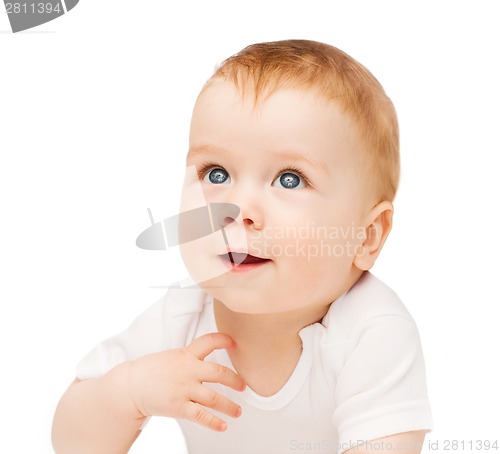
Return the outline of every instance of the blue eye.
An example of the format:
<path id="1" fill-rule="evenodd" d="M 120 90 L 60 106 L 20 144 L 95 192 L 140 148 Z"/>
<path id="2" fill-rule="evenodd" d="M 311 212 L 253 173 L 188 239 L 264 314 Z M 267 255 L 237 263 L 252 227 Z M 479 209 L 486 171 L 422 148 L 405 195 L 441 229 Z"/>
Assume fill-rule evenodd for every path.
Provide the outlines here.
<path id="1" fill-rule="evenodd" d="M 300 176 L 294 173 L 288 172 L 284 172 L 277 178 L 273 184 L 275 187 L 278 183 L 282 187 L 287 189 L 304 188 L 305 185 Z"/>
<path id="2" fill-rule="evenodd" d="M 214 168 L 205 176 L 204 181 L 209 182 L 213 184 L 220 184 L 224 183 L 230 179 L 229 175 L 227 171 L 221 168 Z"/>

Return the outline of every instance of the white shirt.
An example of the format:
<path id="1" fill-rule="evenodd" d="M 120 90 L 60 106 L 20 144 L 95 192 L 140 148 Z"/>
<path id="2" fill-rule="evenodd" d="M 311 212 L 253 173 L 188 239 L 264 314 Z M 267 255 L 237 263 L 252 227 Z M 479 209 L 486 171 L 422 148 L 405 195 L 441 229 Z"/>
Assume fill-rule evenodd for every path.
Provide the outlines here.
<path id="1" fill-rule="evenodd" d="M 350 290 L 332 304 L 322 321 L 305 327 L 299 332 L 303 346 L 303 351 L 294 371 L 283 387 L 274 395 L 267 397 L 259 396 L 248 387 L 241 393 L 219 384 L 205 384 L 242 406 L 242 415 L 236 420 L 225 417 L 229 426 L 224 433 L 212 431 L 189 421 L 179 420 L 190 454 L 279 454 L 299 452 L 341 453 L 361 442 L 408 431 L 432 429 L 432 418 L 427 393 L 424 361 L 418 332 L 412 317 L 394 292 L 370 273 L 366 272 Z M 207 333 L 217 331 L 211 297 L 198 287 L 172 289 L 132 323 L 126 331 L 99 344 L 77 367 L 77 377 L 83 379 L 100 376 L 121 362 L 162 350 L 186 346 L 195 338 Z M 216 350 L 206 358 L 234 369 L 225 350 Z"/>

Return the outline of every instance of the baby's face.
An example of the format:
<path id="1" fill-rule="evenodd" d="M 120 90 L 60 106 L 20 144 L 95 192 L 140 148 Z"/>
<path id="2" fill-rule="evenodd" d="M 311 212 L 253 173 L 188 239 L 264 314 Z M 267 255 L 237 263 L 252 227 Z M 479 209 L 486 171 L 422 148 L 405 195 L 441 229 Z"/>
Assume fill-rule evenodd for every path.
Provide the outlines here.
<path id="1" fill-rule="evenodd" d="M 198 98 L 193 114 L 187 163 L 188 171 L 184 188 L 184 206 L 190 205 L 190 196 L 201 187 L 206 203 L 231 203 L 240 207 L 240 215 L 223 229 L 200 242 L 194 242 L 183 251 L 183 258 L 193 278 L 213 296 L 234 311 L 249 313 L 273 313 L 324 308 L 350 288 L 361 272 L 353 265 L 354 257 L 364 239 L 363 220 L 370 208 L 362 178 L 358 135 L 349 119 L 335 103 L 325 101 L 313 93 L 297 89 L 282 89 L 254 107 L 252 96 L 243 99 L 230 81 L 214 80 Z"/>

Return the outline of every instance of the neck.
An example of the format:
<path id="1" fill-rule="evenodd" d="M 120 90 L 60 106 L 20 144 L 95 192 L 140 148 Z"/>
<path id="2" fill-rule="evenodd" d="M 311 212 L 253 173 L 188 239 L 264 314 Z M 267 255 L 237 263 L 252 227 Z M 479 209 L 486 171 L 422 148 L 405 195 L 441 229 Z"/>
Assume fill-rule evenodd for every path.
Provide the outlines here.
<path id="1" fill-rule="evenodd" d="M 237 345 L 243 348 L 246 345 L 251 345 L 255 347 L 261 346 L 266 349 L 271 345 L 279 345 L 292 339 L 299 338 L 298 333 L 304 327 L 321 320 L 328 310 L 328 306 L 312 310 L 283 313 L 271 314 L 248 314 L 235 312 L 227 308 L 224 303 L 218 300 L 214 300 L 214 311 L 218 330 L 229 335 L 236 341 Z"/>
<path id="2" fill-rule="evenodd" d="M 302 353 L 302 343 L 299 332 L 302 328 L 320 320 L 325 314 L 328 307 L 315 311 L 308 310 L 307 312 L 300 311 L 281 314 L 246 314 L 234 312 L 229 309 L 219 300 L 214 300 L 214 311 L 218 330 L 232 337 L 236 343 L 236 347 L 228 352 L 234 367 L 250 388 L 262 396 L 270 396 L 277 392 L 291 375 Z"/>

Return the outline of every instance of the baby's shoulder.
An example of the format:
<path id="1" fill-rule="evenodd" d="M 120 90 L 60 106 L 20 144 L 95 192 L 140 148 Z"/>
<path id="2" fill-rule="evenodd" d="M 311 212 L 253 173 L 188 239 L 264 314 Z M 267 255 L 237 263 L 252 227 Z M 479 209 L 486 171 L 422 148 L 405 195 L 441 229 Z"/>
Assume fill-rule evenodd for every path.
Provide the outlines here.
<path id="1" fill-rule="evenodd" d="M 394 291 L 379 279 L 369 272 L 365 272 L 349 291 L 332 303 L 322 322 L 326 329 L 329 339 L 340 341 L 354 336 L 368 324 L 375 320 L 400 319 L 413 323 L 413 319 L 402 301 Z"/>
<path id="2" fill-rule="evenodd" d="M 365 364 L 377 364 L 377 369 L 391 368 L 387 364 L 394 365 L 406 358 L 419 355 L 420 345 L 418 330 L 413 319 L 398 295 L 389 287 L 370 273 L 365 272 L 352 288 L 341 297 L 333 302 L 322 321 L 323 327 L 320 338 L 320 353 L 323 366 L 327 374 L 339 374 L 349 361 L 354 367 L 363 368 Z"/>

